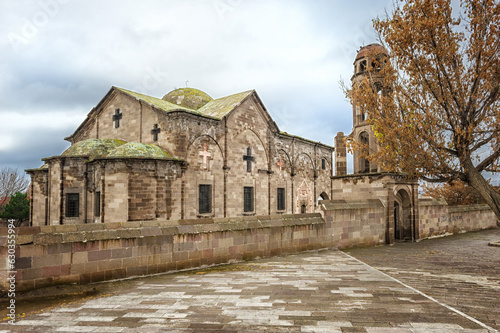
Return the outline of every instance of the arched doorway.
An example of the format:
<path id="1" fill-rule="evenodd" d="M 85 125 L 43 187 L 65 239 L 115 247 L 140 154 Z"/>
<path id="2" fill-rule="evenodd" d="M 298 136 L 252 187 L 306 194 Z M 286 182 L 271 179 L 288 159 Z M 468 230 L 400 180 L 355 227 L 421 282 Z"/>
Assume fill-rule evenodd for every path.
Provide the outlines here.
<path id="1" fill-rule="evenodd" d="M 412 214 L 412 206 L 410 196 L 406 190 L 401 189 L 397 192 L 394 204 L 394 236 L 395 240 L 410 241 L 415 239 L 414 230 L 414 220 Z"/>

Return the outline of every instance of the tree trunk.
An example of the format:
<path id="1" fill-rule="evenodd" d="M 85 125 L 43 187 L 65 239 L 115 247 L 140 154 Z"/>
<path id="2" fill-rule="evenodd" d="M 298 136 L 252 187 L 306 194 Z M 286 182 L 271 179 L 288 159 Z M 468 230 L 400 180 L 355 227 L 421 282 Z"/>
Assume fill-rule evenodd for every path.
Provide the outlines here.
<path id="1" fill-rule="evenodd" d="M 480 194 L 483 199 L 490 207 L 495 214 L 497 218 L 497 225 L 500 226 L 500 193 L 497 192 L 475 168 L 470 158 L 466 158 L 463 164 L 467 178 L 467 182 Z"/>

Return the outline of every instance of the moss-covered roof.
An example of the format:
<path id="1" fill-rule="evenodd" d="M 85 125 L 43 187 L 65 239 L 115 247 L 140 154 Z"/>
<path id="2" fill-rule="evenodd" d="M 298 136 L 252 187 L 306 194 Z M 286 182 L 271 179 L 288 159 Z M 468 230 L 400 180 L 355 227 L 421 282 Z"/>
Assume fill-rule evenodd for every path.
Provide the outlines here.
<path id="1" fill-rule="evenodd" d="M 92 161 L 93 159 L 107 156 L 109 152 L 118 147 L 125 144 L 126 142 L 121 140 L 111 139 L 88 139 L 76 143 L 71 146 L 65 151 L 62 154 L 62 156 L 73 157 L 89 157 Z"/>
<path id="2" fill-rule="evenodd" d="M 166 100 L 160 99 L 120 88 L 115 88 L 139 100 L 141 100 L 153 106 L 166 112 L 182 111 L 220 120 L 227 115 L 246 98 L 255 91 L 252 90 L 209 101 L 198 109 L 193 109 L 183 105 L 177 105 Z M 192 96 L 195 95 L 194 91 L 198 91 L 198 94 L 204 94 L 211 99 L 211 97 L 200 91 L 192 88 L 182 88 L 182 90 L 191 89 Z M 172 92 L 182 91 L 181 89 L 177 89 Z M 170 93 L 163 97 L 166 98 Z"/>
<path id="3" fill-rule="evenodd" d="M 216 118 L 221 119 L 228 114 L 252 93 L 253 93 L 253 90 L 250 90 L 214 100 L 208 103 L 198 110 L 202 114 L 207 116 Z"/>
<path id="4" fill-rule="evenodd" d="M 106 158 L 136 158 L 159 159 L 172 159 L 172 156 L 166 152 L 158 146 L 151 144 L 146 144 L 134 142 L 129 142 L 115 149 L 108 154 Z"/>
<path id="5" fill-rule="evenodd" d="M 195 111 L 169 102 L 165 100 L 160 99 L 150 96 L 135 92 L 121 88 L 115 88 L 145 102 L 162 110 L 168 112 L 177 111 L 181 111 L 192 112 Z"/>
<path id="6" fill-rule="evenodd" d="M 171 103 L 185 107 L 190 109 L 197 110 L 208 103 L 213 100 L 209 95 L 202 91 L 197 89 L 191 88 L 179 88 L 168 93 L 161 99 Z"/>
<path id="7" fill-rule="evenodd" d="M 151 144 L 146 144 L 134 142 L 130 142 L 126 143 L 125 141 L 113 139 L 88 139 L 74 144 L 65 151 L 61 156 L 70 157 L 86 157 L 90 160 L 110 158 L 135 158 L 158 159 L 173 159 L 171 155 L 158 146 Z"/>

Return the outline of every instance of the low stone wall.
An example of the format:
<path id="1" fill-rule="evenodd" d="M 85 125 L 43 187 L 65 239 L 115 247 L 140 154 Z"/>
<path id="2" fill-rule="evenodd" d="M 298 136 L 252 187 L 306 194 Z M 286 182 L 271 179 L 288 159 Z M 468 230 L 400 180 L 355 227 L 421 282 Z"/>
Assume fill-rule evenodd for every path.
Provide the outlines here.
<path id="1" fill-rule="evenodd" d="M 333 235 L 333 239 L 339 249 L 343 249 L 355 247 L 365 247 L 385 244 L 386 235 L 385 208 L 379 199 L 369 199 L 365 200 L 336 200 L 322 201 L 321 204 L 324 211 L 324 217 L 326 222 L 332 225 Z"/>
<path id="2" fill-rule="evenodd" d="M 172 221 L 156 222 L 138 222 L 27 227 L 16 228 L 15 251 L 16 291 L 20 291 L 58 284 L 78 283 L 86 283 L 144 275 L 224 263 L 234 260 L 245 260 L 335 246 L 333 241 L 331 224 L 323 220 L 320 214 L 304 214 L 302 215 L 288 215 L 183 221 L 179 221 L 174 226 Z M 3 292 L 8 290 L 8 275 L 10 270 L 7 255 L 8 228 L 1 228 L 0 233 L 0 254 L 3 259 L 0 265 L 0 285 Z"/>
<path id="3" fill-rule="evenodd" d="M 453 206 L 448 206 L 444 199 L 436 199 L 424 198 L 419 200 L 419 210 L 420 222 L 419 226 L 421 239 L 459 233 L 488 229 L 496 227 L 496 217 L 492 210 L 486 205 L 475 205 Z"/>

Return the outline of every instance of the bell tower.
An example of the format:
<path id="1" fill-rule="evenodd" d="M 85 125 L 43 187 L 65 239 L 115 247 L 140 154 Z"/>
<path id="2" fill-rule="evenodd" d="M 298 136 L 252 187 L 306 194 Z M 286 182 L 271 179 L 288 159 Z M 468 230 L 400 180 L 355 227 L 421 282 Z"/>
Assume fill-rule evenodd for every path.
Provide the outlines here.
<path id="1" fill-rule="evenodd" d="M 352 86 L 360 84 L 367 78 L 372 86 L 376 89 L 378 94 L 382 94 L 383 88 L 381 72 L 381 65 L 388 59 L 388 54 L 385 48 L 379 44 L 370 44 L 361 48 L 358 52 L 354 62 L 354 73 L 351 79 Z M 353 105 L 353 129 L 351 134 L 351 138 L 368 146 L 368 154 L 378 151 L 378 144 L 371 126 L 368 122 L 366 111 Z M 367 159 L 363 158 L 361 152 L 356 151 L 353 156 L 354 170 L 354 174 L 365 173 L 374 173 L 382 171 L 377 163 L 368 161 Z"/>

